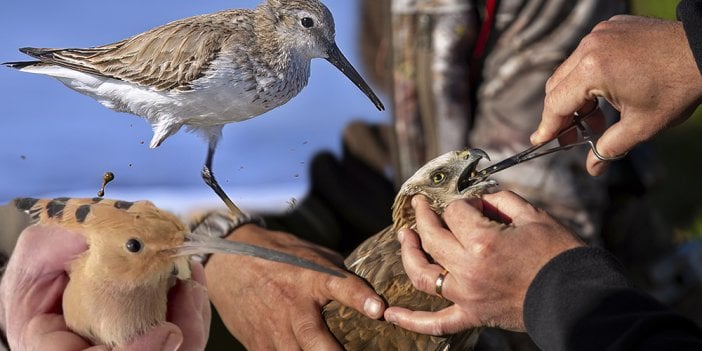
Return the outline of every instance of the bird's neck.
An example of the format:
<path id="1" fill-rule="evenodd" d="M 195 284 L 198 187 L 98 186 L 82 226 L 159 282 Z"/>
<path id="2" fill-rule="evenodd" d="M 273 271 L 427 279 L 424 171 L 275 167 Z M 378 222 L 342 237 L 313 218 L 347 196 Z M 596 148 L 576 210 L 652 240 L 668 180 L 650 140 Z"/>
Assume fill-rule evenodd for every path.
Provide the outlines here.
<path id="1" fill-rule="evenodd" d="M 63 308 L 67 324 L 71 329 L 95 342 L 111 345 L 121 345 L 150 328 L 164 321 L 166 317 L 167 302 L 166 298 L 168 289 L 171 284 L 167 277 L 157 279 L 141 284 L 128 283 L 117 281 L 111 277 L 107 277 L 80 270 L 80 265 L 76 265 L 79 270 L 74 270 L 70 275 L 70 280 L 63 297 Z"/>
<path id="2" fill-rule="evenodd" d="M 416 222 L 415 217 L 415 213 L 410 203 L 411 197 L 400 193 L 397 196 L 393 204 L 392 211 L 393 209 L 392 215 L 393 221 L 392 228 L 392 232 L 396 232 L 403 228 L 413 228 Z"/>
<path id="3" fill-rule="evenodd" d="M 400 191 L 396 197 L 392 207 L 393 213 L 392 212 L 393 223 L 392 228 L 394 233 L 403 228 L 407 228 L 414 229 L 416 225 L 416 215 L 411 203 L 412 197 L 417 194 L 413 192 L 410 196 Z M 435 213 L 439 215 L 443 213 L 445 206 L 445 202 L 433 199 L 426 194 L 424 194 L 430 202 L 430 206 Z"/>

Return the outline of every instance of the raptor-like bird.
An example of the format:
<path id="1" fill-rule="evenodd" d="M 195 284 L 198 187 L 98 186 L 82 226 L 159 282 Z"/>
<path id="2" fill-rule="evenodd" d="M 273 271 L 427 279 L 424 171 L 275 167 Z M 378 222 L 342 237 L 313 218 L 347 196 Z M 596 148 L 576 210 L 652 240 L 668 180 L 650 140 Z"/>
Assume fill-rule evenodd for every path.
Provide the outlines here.
<path id="1" fill-rule="evenodd" d="M 416 310 L 436 311 L 449 306 L 451 302 L 439 296 L 429 295 L 414 288 L 403 267 L 400 252 L 400 244 L 396 237 L 399 229 L 407 227 L 412 228 L 416 225 L 414 212 L 409 201 L 416 194 L 426 195 L 436 213 L 442 213 L 445 207 L 453 200 L 464 198 L 477 197 L 496 184 L 494 180 L 484 180 L 473 183 L 469 178 L 475 174 L 478 162 L 483 158 L 488 158 L 486 153 L 478 149 L 463 150 L 444 154 L 428 162 L 403 184 L 393 204 L 393 224 L 365 241 L 346 258 L 345 264 L 348 269 L 366 280 L 390 305 L 407 307 Z M 331 302 L 323 309 L 323 315 L 330 330 L 347 350 L 449 350 L 470 350 L 477 340 L 479 329 L 471 330 L 450 336 L 438 337 L 414 333 L 387 322 L 367 318 L 355 310 L 335 302 Z"/>

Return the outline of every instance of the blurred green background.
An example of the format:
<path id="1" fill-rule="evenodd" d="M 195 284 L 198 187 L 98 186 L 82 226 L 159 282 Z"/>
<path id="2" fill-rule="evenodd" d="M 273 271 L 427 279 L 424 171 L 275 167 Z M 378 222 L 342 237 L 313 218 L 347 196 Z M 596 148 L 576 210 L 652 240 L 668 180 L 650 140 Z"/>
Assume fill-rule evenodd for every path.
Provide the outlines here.
<path id="1" fill-rule="evenodd" d="M 659 210 L 665 223 L 671 227 L 677 240 L 685 240 L 693 237 L 702 238 L 702 192 L 702 184 L 697 184 L 698 180 L 702 179 L 702 163 L 698 154 L 702 149 L 702 109 L 698 109 L 694 116 L 685 123 L 670 130 L 657 137 L 653 142 L 658 161 L 662 169 L 661 177 L 656 183 L 651 193 L 651 199 Z M 675 19 L 675 8 L 679 0 L 630 0 L 631 10 L 636 14 L 668 19 Z"/>

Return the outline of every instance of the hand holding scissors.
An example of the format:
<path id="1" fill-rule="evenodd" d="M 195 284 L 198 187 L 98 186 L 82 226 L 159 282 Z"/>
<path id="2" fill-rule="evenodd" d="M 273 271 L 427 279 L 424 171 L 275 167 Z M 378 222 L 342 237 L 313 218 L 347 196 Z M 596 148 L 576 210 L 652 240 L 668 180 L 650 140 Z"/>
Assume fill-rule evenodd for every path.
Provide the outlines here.
<path id="1" fill-rule="evenodd" d="M 596 146 L 598 138 L 600 134 L 595 133 L 587 122 L 587 119 L 595 114 L 599 111 L 599 106 L 596 102 L 591 110 L 585 113 L 575 113 L 571 124 L 562 129 L 556 136 L 547 141 L 533 146 L 525 150 L 505 159 L 477 172 L 470 179 L 471 182 L 483 180 L 493 174 L 526 161 L 550 154 L 558 151 L 567 150 L 580 145 L 588 145 L 594 154 L 599 160 L 606 161 L 614 161 L 619 160 L 625 157 L 627 153 L 611 157 L 606 156 L 599 152 Z M 542 150 L 545 146 L 556 140 L 569 140 L 558 146 Z M 577 137 L 573 140 L 571 133 L 576 133 Z"/>

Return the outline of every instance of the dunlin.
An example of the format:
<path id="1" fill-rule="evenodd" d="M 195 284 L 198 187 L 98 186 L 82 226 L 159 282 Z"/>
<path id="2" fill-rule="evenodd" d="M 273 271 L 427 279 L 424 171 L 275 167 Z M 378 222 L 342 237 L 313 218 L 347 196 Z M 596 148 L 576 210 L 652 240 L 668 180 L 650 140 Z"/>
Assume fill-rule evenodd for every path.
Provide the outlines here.
<path id="1" fill-rule="evenodd" d="M 241 213 L 216 181 L 212 169 L 213 156 L 224 125 L 252 118 L 283 104 L 299 93 L 309 81 L 311 58 L 324 58 L 333 64 L 363 91 L 380 111 L 384 109 L 383 104 L 338 48 L 335 39 L 335 27 L 332 15 L 326 6 L 317 0 L 267 0 L 252 10 L 243 9 L 229 10 L 178 20 L 112 44 L 80 49 L 23 48 L 19 50 L 39 61 L 9 62 L 4 65 L 24 71 L 52 76 L 70 88 L 93 98 L 108 108 L 144 117 L 152 125 L 153 137 L 149 147 L 154 148 L 183 127 L 201 134 L 208 142 L 207 156 L 202 171 L 203 179 L 235 213 Z"/>

